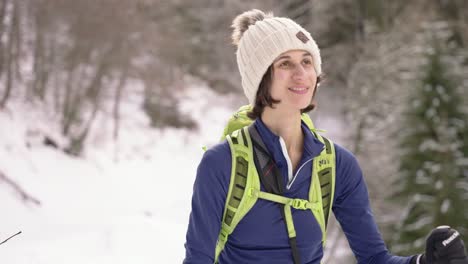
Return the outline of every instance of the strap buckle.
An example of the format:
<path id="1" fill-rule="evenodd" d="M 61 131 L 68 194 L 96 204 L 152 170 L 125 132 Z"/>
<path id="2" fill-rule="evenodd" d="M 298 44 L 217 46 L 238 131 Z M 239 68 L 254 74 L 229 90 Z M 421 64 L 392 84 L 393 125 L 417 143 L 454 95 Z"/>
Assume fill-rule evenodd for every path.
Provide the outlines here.
<path id="1" fill-rule="evenodd" d="M 307 210 L 309 207 L 309 201 L 301 199 L 292 199 L 290 204 L 293 208 L 303 210 Z"/>

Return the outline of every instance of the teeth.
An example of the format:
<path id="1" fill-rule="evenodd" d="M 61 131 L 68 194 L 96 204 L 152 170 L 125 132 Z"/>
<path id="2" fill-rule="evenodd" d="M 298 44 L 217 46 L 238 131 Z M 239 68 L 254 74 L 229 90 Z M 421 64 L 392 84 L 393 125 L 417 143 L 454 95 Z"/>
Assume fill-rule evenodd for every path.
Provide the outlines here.
<path id="1" fill-rule="evenodd" d="M 306 88 L 301 88 L 293 87 L 289 89 L 292 89 L 290 90 L 301 91 L 308 89 Z"/>

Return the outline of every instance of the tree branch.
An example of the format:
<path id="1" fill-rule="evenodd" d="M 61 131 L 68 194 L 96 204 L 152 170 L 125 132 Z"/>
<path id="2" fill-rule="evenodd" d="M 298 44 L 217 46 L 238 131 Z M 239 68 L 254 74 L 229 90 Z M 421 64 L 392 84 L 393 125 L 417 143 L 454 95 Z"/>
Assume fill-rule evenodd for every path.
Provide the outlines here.
<path id="1" fill-rule="evenodd" d="M 0 245 L 4 244 L 5 243 L 9 240 L 15 236 L 16 236 L 22 233 L 20 230 L 19 232 L 18 232 L 15 234 L 11 236 L 5 240 L 0 243 Z"/>
<path id="2" fill-rule="evenodd" d="M 41 206 L 41 202 L 37 199 L 29 194 L 18 184 L 13 180 L 8 177 L 2 172 L 0 170 L 0 182 L 4 182 L 8 185 L 12 187 L 16 193 L 20 195 L 23 202 L 28 203 L 26 202 L 30 202 L 37 206 Z"/>

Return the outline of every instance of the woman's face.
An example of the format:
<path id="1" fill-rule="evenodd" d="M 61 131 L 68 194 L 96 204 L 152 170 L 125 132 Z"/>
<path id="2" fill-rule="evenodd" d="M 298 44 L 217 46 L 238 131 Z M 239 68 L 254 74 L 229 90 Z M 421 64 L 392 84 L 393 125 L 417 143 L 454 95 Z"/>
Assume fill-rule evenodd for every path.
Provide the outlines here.
<path id="1" fill-rule="evenodd" d="M 271 90 L 271 97 L 277 100 L 281 100 L 281 102 L 275 106 L 281 109 L 294 110 L 300 110 L 306 108 L 311 102 L 317 79 L 317 75 L 313 63 L 313 58 L 310 53 L 302 50 L 293 50 L 280 54 L 273 63 Z"/>

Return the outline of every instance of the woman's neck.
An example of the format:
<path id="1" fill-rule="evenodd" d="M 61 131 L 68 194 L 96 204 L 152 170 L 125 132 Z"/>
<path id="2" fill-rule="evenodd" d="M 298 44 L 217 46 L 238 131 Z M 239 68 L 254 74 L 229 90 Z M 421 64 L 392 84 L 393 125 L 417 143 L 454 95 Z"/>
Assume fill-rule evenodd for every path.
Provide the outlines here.
<path id="1" fill-rule="evenodd" d="M 263 112 L 261 118 L 264 124 L 275 134 L 283 139 L 286 145 L 289 154 L 293 153 L 302 152 L 304 136 L 302 132 L 301 123 L 301 117 L 300 112 L 294 113 L 286 113 L 282 111 L 278 111 L 278 109 L 274 109 L 266 107 Z"/>

